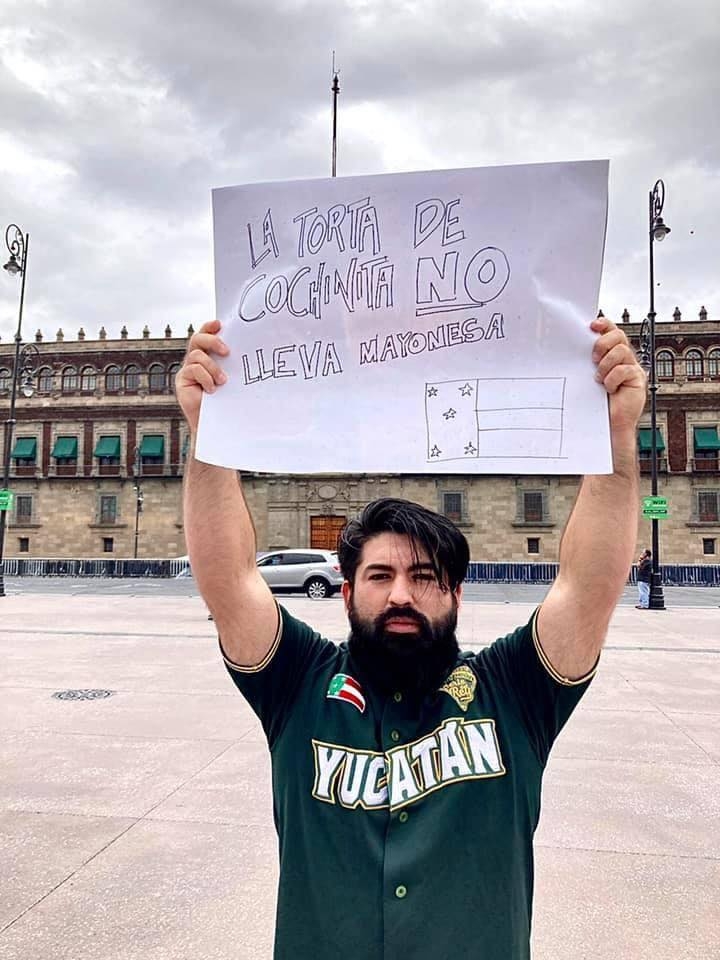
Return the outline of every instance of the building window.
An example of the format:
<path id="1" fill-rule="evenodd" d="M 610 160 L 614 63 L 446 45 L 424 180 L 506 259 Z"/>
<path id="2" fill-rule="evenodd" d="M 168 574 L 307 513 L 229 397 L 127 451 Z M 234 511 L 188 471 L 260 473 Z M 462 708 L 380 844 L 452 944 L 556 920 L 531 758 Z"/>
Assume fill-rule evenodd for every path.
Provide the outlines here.
<path id="1" fill-rule="evenodd" d="M 58 436 L 52 449 L 51 456 L 55 460 L 59 475 L 67 475 L 75 472 L 77 467 L 78 457 L 78 441 L 77 437 L 67 436 Z"/>
<path id="2" fill-rule="evenodd" d="M 16 523 L 30 523 L 32 520 L 32 510 L 33 506 L 32 501 L 32 495 L 19 495 L 15 498 L 16 516 Z"/>
<path id="3" fill-rule="evenodd" d="M 117 515 L 117 496 L 113 495 L 100 495 L 100 524 L 112 524 L 116 523 Z"/>
<path id="4" fill-rule="evenodd" d="M 53 374 L 52 369 L 48 367 L 43 367 L 38 373 L 38 392 L 43 393 L 50 393 L 53 388 Z"/>
<path id="5" fill-rule="evenodd" d="M 77 369 L 74 367 L 66 367 L 62 373 L 62 393 L 69 393 L 78 390 L 79 383 Z"/>
<path id="6" fill-rule="evenodd" d="M 105 370 L 105 393 L 117 393 L 122 385 L 122 375 L 120 372 L 120 368 L 113 365 Z"/>
<path id="7" fill-rule="evenodd" d="M 703 354 L 698 350 L 689 350 L 685 358 L 686 376 L 689 378 L 701 378 L 703 375 Z"/>
<path id="8" fill-rule="evenodd" d="M 135 365 L 130 365 L 126 367 L 124 375 L 124 387 L 126 391 L 133 392 L 137 391 L 139 389 L 140 381 L 140 369 Z"/>
<path id="9" fill-rule="evenodd" d="M 114 550 L 114 539 L 111 537 L 103 537 L 103 553 L 112 553 Z"/>
<path id="10" fill-rule="evenodd" d="M 674 357 L 670 350 L 660 350 L 656 356 L 656 374 L 659 379 L 666 379 L 670 380 L 674 378 Z"/>
<path id="11" fill-rule="evenodd" d="M 37 457 L 37 439 L 33 437 L 18 437 L 15 443 L 11 456 L 17 467 L 34 467 Z"/>
<path id="12" fill-rule="evenodd" d="M 153 393 L 161 393 L 165 392 L 167 385 L 167 375 L 162 365 L 158 364 L 152 364 L 149 369 L 149 390 Z"/>
<path id="13" fill-rule="evenodd" d="M 703 555 L 716 555 L 716 538 L 703 538 Z"/>
<path id="14" fill-rule="evenodd" d="M 720 349 L 715 348 L 710 351 L 708 355 L 708 359 L 707 363 L 708 367 L 708 376 L 715 378 L 720 378 Z"/>
<path id="15" fill-rule="evenodd" d="M 164 450 L 165 438 L 161 435 L 143 435 L 139 451 L 142 466 L 155 465 L 162 465 L 164 462 Z"/>
<path id="16" fill-rule="evenodd" d="M 9 391 L 11 386 L 11 371 L 6 368 L 0 368 L 0 391 Z"/>
<path id="17" fill-rule="evenodd" d="M 652 431 L 651 427 L 641 426 L 638 430 L 638 448 L 640 469 L 641 473 L 649 473 L 652 469 Z M 665 444 L 661 429 L 656 427 L 656 447 L 658 458 L 658 470 L 666 470 L 667 463 L 664 455 L 665 451 Z"/>
<path id="18" fill-rule="evenodd" d="M 119 435 L 114 435 L 110 436 L 104 435 L 99 437 L 94 452 L 94 456 L 98 458 L 98 461 L 101 466 L 119 466 L 120 462 L 121 444 L 121 439 Z"/>
<path id="19" fill-rule="evenodd" d="M 720 438 L 717 425 L 693 426 L 694 469 L 699 472 L 712 472 L 717 471 L 720 451 Z"/>
<path id="20" fill-rule="evenodd" d="M 22 537 L 18 539 L 18 552 L 23 553 L 29 553 L 29 537 Z"/>
<path id="21" fill-rule="evenodd" d="M 523 491 L 523 521 L 526 523 L 539 523 L 543 521 L 544 515 L 544 496 L 542 491 Z"/>
<path id="22" fill-rule="evenodd" d="M 536 555 L 540 553 L 540 539 L 536 537 L 527 538 L 527 553 Z"/>
<path id="23" fill-rule="evenodd" d="M 698 520 L 701 522 L 719 522 L 720 518 L 720 491 L 712 490 L 714 491 L 698 491 L 697 496 L 697 508 Z"/>
<path id="24" fill-rule="evenodd" d="M 449 519 L 454 522 L 461 522 L 463 517 L 462 504 L 463 498 L 462 493 L 456 492 L 442 492 L 442 513 Z"/>
<path id="25" fill-rule="evenodd" d="M 81 390 L 89 392 L 95 391 L 97 383 L 97 375 L 95 369 L 89 366 L 83 368 L 81 372 Z"/>

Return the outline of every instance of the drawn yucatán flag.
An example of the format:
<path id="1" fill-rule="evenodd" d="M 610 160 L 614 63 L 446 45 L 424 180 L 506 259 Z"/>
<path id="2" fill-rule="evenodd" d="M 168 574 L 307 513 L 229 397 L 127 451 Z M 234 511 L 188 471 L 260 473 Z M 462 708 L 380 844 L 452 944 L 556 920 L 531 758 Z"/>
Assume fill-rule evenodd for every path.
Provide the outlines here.
<path id="1" fill-rule="evenodd" d="M 461 460 L 517 456 L 562 459 L 563 412 L 565 388 L 565 378 L 539 378 L 509 379 L 491 378 L 445 381 L 425 384 L 425 405 L 428 436 L 427 461 Z"/>

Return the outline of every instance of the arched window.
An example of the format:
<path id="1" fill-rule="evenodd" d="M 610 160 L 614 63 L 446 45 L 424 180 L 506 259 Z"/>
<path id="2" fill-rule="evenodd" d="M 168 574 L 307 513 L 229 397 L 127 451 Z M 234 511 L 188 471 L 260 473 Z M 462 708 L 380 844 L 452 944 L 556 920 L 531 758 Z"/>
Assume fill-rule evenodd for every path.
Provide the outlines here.
<path id="1" fill-rule="evenodd" d="M 124 387 L 126 391 L 136 391 L 139 389 L 140 379 L 140 369 L 135 365 L 129 365 L 125 368 L 124 379 Z"/>
<path id="2" fill-rule="evenodd" d="M 689 350 L 686 355 L 685 359 L 686 371 L 687 378 L 699 378 L 703 376 L 703 356 L 700 350 Z"/>
<path id="3" fill-rule="evenodd" d="M 160 364 L 152 364 L 149 369 L 149 388 L 151 393 L 160 393 L 165 392 L 167 384 L 167 376 L 164 367 Z"/>
<path id="4" fill-rule="evenodd" d="M 720 349 L 716 348 L 710 350 L 708 356 L 708 375 L 715 378 L 720 377 Z"/>
<path id="5" fill-rule="evenodd" d="M 93 391 L 96 389 L 97 377 L 95 369 L 89 366 L 87 366 L 81 369 L 81 391 Z"/>
<path id="6" fill-rule="evenodd" d="M 168 373 L 169 387 L 171 392 L 174 392 L 175 384 L 175 378 L 181 367 L 181 363 L 174 363 L 168 368 Z"/>
<path id="7" fill-rule="evenodd" d="M 11 383 L 11 374 L 9 369 L 5 368 L 0 368 L 0 391 L 9 391 Z"/>
<path id="8" fill-rule="evenodd" d="M 53 373 L 51 367 L 42 367 L 38 373 L 38 392 L 43 393 L 50 393 L 53 388 Z"/>
<path id="9" fill-rule="evenodd" d="M 668 350 L 662 350 L 657 353 L 656 360 L 656 373 L 658 378 L 663 379 L 674 379 L 674 358 L 672 352 Z"/>
<path id="10" fill-rule="evenodd" d="M 68 393 L 78 390 L 79 385 L 78 375 L 76 367 L 66 367 L 62 373 L 62 393 Z"/>
<path id="11" fill-rule="evenodd" d="M 112 365 L 107 368 L 105 375 L 105 386 L 106 392 L 116 392 L 120 390 L 122 382 L 120 369 L 117 365 Z"/>

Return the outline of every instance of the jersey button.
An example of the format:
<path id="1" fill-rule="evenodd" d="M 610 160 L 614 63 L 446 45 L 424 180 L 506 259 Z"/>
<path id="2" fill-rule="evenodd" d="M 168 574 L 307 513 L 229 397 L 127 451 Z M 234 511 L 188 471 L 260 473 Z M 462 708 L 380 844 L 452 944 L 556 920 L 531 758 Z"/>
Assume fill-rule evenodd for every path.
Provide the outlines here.
<path id="1" fill-rule="evenodd" d="M 403 885 L 398 885 L 395 890 L 395 895 L 398 899 L 402 899 L 406 897 L 407 893 L 407 888 Z"/>
<path id="2" fill-rule="evenodd" d="M 403 696 L 401 692 L 395 692 L 393 696 L 394 702 L 398 703 L 402 702 Z"/>
<path id="3" fill-rule="evenodd" d="M 400 739 L 400 734 L 398 730 L 392 730 L 390 734 L 392 741 L 397 743 Z"/>
<path id="4" fill-rule="evenodd" d="M 405 811 L 400 812 L 400 813 L 398 818 L 400 823 L 406 823 L 409 818 L 409 814 Z"/>

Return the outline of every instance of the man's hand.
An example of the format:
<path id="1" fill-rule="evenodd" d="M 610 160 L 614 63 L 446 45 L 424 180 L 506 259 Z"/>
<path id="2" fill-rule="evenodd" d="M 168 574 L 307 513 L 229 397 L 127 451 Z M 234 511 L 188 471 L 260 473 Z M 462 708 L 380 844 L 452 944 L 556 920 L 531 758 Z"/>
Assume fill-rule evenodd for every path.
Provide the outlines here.
<path id="1" fill-rule="evenodd" d="M 175 384 L 176 396 L 190 428 L 192 434 L 196 434 L 202 396 L 203 392 L 213 393 L 217 387 L 226 382 L 227 378 L 212 355 L 225 356 L 229 353 L 229 349 L 219 336 L 221 325 L 219 321 L 215 320 L 205 323 L 190 339 L 183 365 L 176 375 Z"/>
<path id="2" fill-rule="evenodd" d="M 591 329 L 600 335 L 594 344 L 592 358 L 597 365 L 596 379 L 602 383 L 610 397 L 610 420 L 612 432 L 634 431 L 645 406 L 647 393 L 647 378 L 635 355 L 624 332 L 604 317 L 600 317 L 592 322 Z"/>

